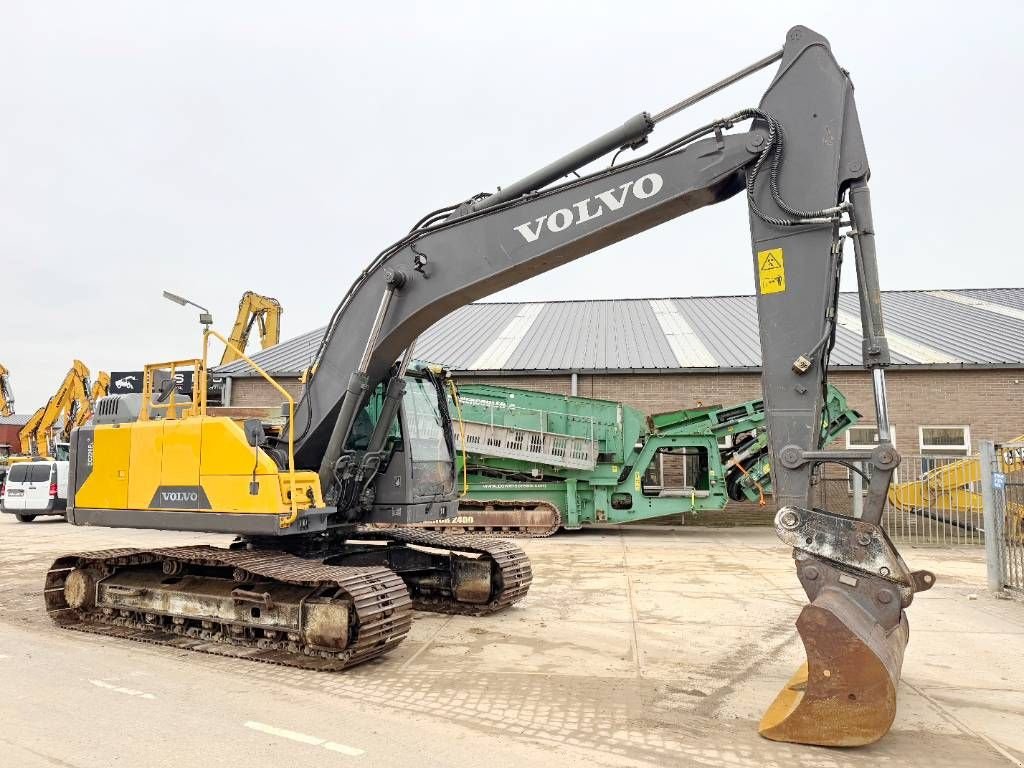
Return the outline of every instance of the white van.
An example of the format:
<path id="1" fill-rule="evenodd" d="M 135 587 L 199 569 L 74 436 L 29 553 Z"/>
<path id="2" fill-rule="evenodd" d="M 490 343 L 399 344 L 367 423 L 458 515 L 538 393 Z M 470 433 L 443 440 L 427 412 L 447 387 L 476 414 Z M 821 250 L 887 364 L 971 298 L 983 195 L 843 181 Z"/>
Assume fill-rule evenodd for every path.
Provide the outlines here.
<path id="1" fill-rule="evenodd" d="M 14 514 L 19 522 L 30 522 L 38 515 L 66 515 L 69 466 L 68 461 L 39 460 L 35 461 L 16 463 L 10 466 L 6 477 L 0 487 L 0 512 Z"/>

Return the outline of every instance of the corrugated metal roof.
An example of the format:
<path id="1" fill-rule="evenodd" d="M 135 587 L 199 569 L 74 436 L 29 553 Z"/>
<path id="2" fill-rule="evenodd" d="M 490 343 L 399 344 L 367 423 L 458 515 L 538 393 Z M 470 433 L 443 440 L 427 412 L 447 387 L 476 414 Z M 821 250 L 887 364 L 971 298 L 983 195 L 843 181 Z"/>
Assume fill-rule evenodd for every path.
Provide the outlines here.
<path id="1" fill-rule="evenodd" d="M 997 288 L 993 289 L 964 289 L 953 291 L 960 295 L 1019 309 L 1024 311 L 1024 290 L 1013 288 Z"/>
<path id="2" fill-rule="evenodd" d="M 24 414 L 18 413 L 8 416 L 0 416 L 0 426 L 12 426 L 10 425 L 21 427 L 27 423 L 32 414 Z"/>
<path id="3" fill-rule="evenodd" d="M 326 330 L 326 325 L 257 353 L 251 356 L 263 369 L 274 375 L 298 375 L 309 366 L 317 350 Z M 232 363 L 212 369 L 215 374 L 249 376 L 256 373 L 243 359 Z"/>
<path id="4" fill-rule="evenodd" d="M 417 349 L 431 350 L 430 355 L 451 362 L 446 364 L 462 369 L 468 368 L 485 350 L 491 343 L 495 334 L 495 328 L 505 327 L 515 315 L 519 304 L 490 304 L 484 313 L 479 310 L 480 305 L 469 305 L 460 308 L 444 318 L 422 334 L 417 342 Z"/>
<path id="5" fill-rule="evenodd" d="M 760 365 L 760 345 L 755 296 L 727 296 L 723 297 L 700 297 L 689 299 L 675 299 L 676 303 L 698 336 L 723 368 L 752 368 Z"/>
<path id="6" fill-rule="evenodd" d="M 1024 320 L 1005 316 L 972 306 L 937 297 L 931 292 L 891 292 L 883 294 L 883 310 L 887 329 L 946 354 L 958 362 L 980 365 L 994 365 L 1021 362 L 1021 351 L 1024 346 Z M 856 314 L 859 310 L 856 295 L 842 295 L 839 308 Z M 995 304 L 1006 304 L 992 296 L 983 297 L 975 290 L 975 298 Z M 1018 289 L 1016 293 L 1024 300 L 1024 289 Z M 960 296 L 959 290 L 950 292 Z M 992 291 L 997 296 L 1003 292 Z"/>
<path id="7" fill-rule="evenodd" d="M 460 308 L 427 330 L 417 342 L 416 356 L 461 371 L 561 371 L 756 370 L 761 364 L 755 299 L 752 295 L 664 299 L 636 299 L 517 303 L 478 303 Z M 895 366 L 1024 366 L 1024 288 L 930 291 L 895 291 L 882 294 L 887 330 L 891 338 Z M 320 328 L 254 355 L 254 359 L 274 376 L 296 376 L 310 364 L 325 329 Z M 846 327 L 840 325 L 832 358 L 832 367 L 860 367 L 861 343 L 858 327 L 859 308 L 856 294 L 841 294 L 839 308 Z M 254 373 L 243 360 L 215 370 L 219 374 L 245 377 Z"/>

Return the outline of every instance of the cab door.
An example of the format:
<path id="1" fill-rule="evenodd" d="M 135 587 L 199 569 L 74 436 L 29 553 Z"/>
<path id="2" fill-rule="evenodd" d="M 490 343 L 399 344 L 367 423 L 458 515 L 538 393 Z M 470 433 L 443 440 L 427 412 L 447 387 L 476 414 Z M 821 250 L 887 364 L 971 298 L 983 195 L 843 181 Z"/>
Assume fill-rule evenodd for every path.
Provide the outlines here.
<path id="1" fill-rule="evenodd" d="M 25 509 L 25 500 L 24 495 L 28 468 L 28 464 L 20 463 L 12 466 L 5 480 L 3 500 L 4 510 L 10 512 L 19 512 Z"/>
<path id="2" fill-rule="evenodd" d="M 23 509 L 27 512 L 48 510 L 51 506 L 51 486 L 56 483 L 55 464 L 46 462 L 26 464 L 27 476 L 24 486 L 24 504 Z"/>

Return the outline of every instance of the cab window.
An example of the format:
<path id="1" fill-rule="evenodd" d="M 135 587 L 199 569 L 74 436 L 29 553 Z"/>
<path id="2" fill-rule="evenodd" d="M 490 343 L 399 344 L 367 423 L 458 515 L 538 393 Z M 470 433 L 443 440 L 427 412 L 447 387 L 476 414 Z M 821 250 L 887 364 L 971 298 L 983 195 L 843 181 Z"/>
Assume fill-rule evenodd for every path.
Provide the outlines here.
<path id="1" fill-rule="evenodd" d="M 47 464 L 33 464 L 28 466 L 28 482 L 35 483 L 46 483 L 50 481 L 52 469 L 53 465 Z"/>

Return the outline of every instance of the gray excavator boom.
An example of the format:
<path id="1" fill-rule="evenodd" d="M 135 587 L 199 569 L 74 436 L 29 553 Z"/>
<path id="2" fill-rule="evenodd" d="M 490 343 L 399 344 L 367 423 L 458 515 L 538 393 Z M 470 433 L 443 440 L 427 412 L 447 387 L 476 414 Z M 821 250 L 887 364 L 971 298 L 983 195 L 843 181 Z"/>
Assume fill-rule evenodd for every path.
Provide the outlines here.
<path id="1" fill-rule="evenodd" d="M 789 30 L 783 50 L 650 119 L 644 114 L 493 196 L 481 196 L 429 215 L 365 269 L 336 310 L 296 416 L 296 459 L 298 466 L 319 470 L 324 489 L 338 484 L 359 458 L 345 449 L 357 413 L 374 387 L 387 381 L 395 361 L 410 351 L 420 333 L 456 308 L 673 218 L 741 193 L 747 196 L 763 364 L 763 386 L 780 538 L 792 547 L 799 577 L 810 601 L 797 623 L 809 660 L 765 714 L 761 732 L 771 739 L 845 746 L 870 743 L 888 731 L 895 714 L 896 690 L 908 635 L 905 612 L 915 593 L 934 584 L 931 573 L 910 571 L 878 523 L 898 456 L 889 439 L 884 370 L 890 360 L 883 327 L 868 186 L 869 168 L 849 76 L 836 61 L 825 38 L 802 26 Z M 880 444 L 873 452 L 839 453 L 821 450 L 820 425 L 829 354 L 835 337 L 840 269 L 845 241 L 852 240 L 860 299 L 864 362 L 873 379 Z M 642 157 L 554 186 L 546 186 L 611 149 L 644 144 L 655 123 L 730 81 L 779 60 L 779 68 L 760 104 L 693 131 Z M 864 515 L 858 519 L 810 508 L 811 475 L 817 464 L 854 459 L 871 463 Z M 409 504 L 404 521 L 418 523 L 429 510 Z M 372 504 L 365 504 L 354 516 L 373 519 Z M 734 131 L 734 125 L 750 121 L 747 130 Z M 359 478 L 373 478 L 371 465 Z"/>

